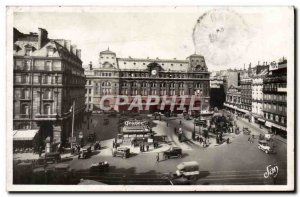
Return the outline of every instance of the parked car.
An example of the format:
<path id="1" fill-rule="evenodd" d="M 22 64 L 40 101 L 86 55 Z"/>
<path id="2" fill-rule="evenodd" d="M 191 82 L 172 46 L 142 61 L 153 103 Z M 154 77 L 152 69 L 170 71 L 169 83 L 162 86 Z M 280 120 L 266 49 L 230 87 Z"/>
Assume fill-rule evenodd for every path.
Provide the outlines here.
<path id="1" fill-rule="evenodd" d="M 178 165 L 177 166 L 176 175 L 179 176 L 187 177 L 189 178 L 194 176 L 198 176 L 200 172 L 199 171 L 199 165 L 197 161 L 191 161 L 187 162 L 183 162 Z"/>
<path id="2" fill-rule="evenodd" d="M 273 152 L 272 148 L 271 148 L 266 140 L 259 140 L 258 143 L 258 149 L 262 150 L 263 151 L 267 154 Z"/>
<path id="3" fill-rule="evenodd" d="M 93 133 L 89 133 L 88 136 L 88 142 L 94 142 L 96 139 L 96 134 L 94 131 Z"/>
<path id="4" fill-rule="evenodd" d="M 268 133 L 269 134 L 265 134 L 264 136 L 265 140 L 269 141 L 269 139 L 270 141 L 273 135 Z"/>
<path id="5" fill-rule="evenodd" d="M 99 163 L 95 163 L 90 166 L 90 171 L 93 172 L 100 172 L 98 171 L 103 172 L 107 172 L 109 169 L 109 163 L 106 161 L 100 161 Z"/>
<path id="6" fill-rule="evenodd" d="M 45 160 L 45 163 L 57 163 L 61 161 L 61 157 L 59 152 L 52 152 L 48 153 L 45 153 L 45 156 L 44 157 L 40 157 L 40 158 Z"/>
<path id="7" fill-rule="evenodd" d="M 251 133 L 251 131 L 246 127 L 244 127 L 243 130 L 243 134 L 248 135 L 252 134 Z"/>
<path id="8" fill-rule="evenodd" d="M 179 147 L 171 147 L 170 149 L 164 152 L 164 156 L 169 159 L 169 158 L 174 157 L 181 158 L 182 156 L 182 149 Z"/>
<path id="9" fill-rule="evenodd" d="M 98 141 L 96 141 L 94 145 L 94 150 L 100 150 L 101 148 L 101 143 Z"/>
<path id="10" fill-rule="evenodd" d="M 87 149 L 83 149 L 79 152 L 78 157 L 78 159 L 82 159 L 80 158 L 85 159 L 89 157 L 90 157 L 90 153 Z"/>
<path id="11" fill-rule="evenodd" d="M 129 158 L 130 154 L 130 149 L 125 147 L 118 147 L 118 148 L 113 150 L 113 157 L 121 157 L 125 159 L 125 158 Z"/>

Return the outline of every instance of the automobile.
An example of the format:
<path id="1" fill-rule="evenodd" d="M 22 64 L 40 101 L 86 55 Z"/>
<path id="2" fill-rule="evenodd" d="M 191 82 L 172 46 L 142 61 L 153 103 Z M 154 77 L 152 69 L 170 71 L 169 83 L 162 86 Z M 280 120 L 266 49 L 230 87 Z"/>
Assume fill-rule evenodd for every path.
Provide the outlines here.
<path id="1" fill-rule="evenodd" d="M 181 158 L 182 156 L 182 149 L 179 147 L 171 147 L 169 150 L 165 151 L 164 152 L 164 156 L 169 159 L 169 158 L 174 157 Z"/>
<path id="2" fill-rule="evenodd" d="M 265 140 L 269 141 L 269 139 L 270 141 L 273 135 L 269 133 L 264 135 Z"/>
<path id="3" fill-rule="evenodd" d="M 121 157 L 125 159 L 125 158 L 129 158 L 130 154 L 130 149 L 125 147 L 118 147 L 118 148 L 113 150 L 113 157 Z"/>
<path id="4" fill-rule="evenodd" d="M 94 131 L 93 133 L 89 133 L 88 136 L 88 142 L 94 142 L 96 139 L 96 134 Z"/>
<path id="5" fill-rule="evenodd" d="M 82 149 L 79 153 L 78 155 L 78 159 L 82 159 L 80 158 L 84 159 L 88 158 L 90 156 L 90 152 L 86 149 Z"/>
<path id="6" fill-rule="evenodd" d="M 94 150 L 100 150 L 101 148 L 101 143 L 98 141 L 96 141 L 94 145 Z"/>
<path id="7" fill-rule="evenodd" d="M 176 174 L 179 178 L 181 176 L 190 178 L 194 176 L 198 176 L 200 174 L 199 169 L 199 165 L 197 161 L 191 161 L 187 162 L 183 162 L 178 165 L 177 166 Z"/>
<path id="8" fill-rule="evenodd" d="M 250 133 L 252 132 L 248 129 L 250 128 L 244 127 L 243 130 L 243 134 L 248 135 L 252 134 Z"/>
<path id="9" fill-rule="evenodd" d="M 272 148 L 271 148 L 266 140 L 259 140 L 258 143 L 258 149 L 262 150 L 263 151 L 267 154 L 271 153 L 272 152 L 273 152 Z"/>
<path id="10" fill-rule="evenodd" d="M 102 171 L 100 172 L 107 172 L 109 169 L 109 163 L 106 161 L 101 161 L 97 163 L 93 163 L 90 167 L 90 171 L 93 172 L 97 171 L 96 172 Z"/>
<path id="11" fill-rule="evenodd" d="M 48 152 L 50 153 L 45 153 L 45 156 L 41 158 L 44 158 L 45 159 L 45 163 L 57 163 L 61 161 L 61 157 L 59 152 Z"/>

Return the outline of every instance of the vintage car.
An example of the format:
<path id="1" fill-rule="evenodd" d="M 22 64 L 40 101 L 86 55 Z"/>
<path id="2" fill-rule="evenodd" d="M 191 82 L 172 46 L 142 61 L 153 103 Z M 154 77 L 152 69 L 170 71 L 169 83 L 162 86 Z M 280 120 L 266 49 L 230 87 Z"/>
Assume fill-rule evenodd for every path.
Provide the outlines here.
<path id="1" fill-rule="evenodd" d="M 252 132 L 248 129 L 250 128 L 244 127 L 243 130 L 243 134 L 248 135 L 252 134 L 250 133 Z"/>
<path id="2" fill-rule="evenodd" d="M 129 158 L 130 154 L 130 149 L 125 147 L 119 147 L 113 150 L 113 157 L 121 157 L 125 159 L 125 158 Z"/>
<path id="3" fill-rule="evenodd" d="M 177 176 L 181 176 L 189 178 L 194 176 L 198 176 L 200 172 L 199 171 L 199 165 L 197 161 L 191 161 L 187 162 L 183 162 L 178 165 L 177 166 L 176 174 Z"/>
<path id="4" fill-rule="evenodd" d="M 98 141 L 96 141 L 94 145 L 94 150 L 100 150 L 101 148 L 101 143 Z"/>
<path id="5" fill-rule="evenodd" d="M 96 134 L 94 131 L 93 133 L 89 133 L 88 136 L 88 142 L 94 142 L 96 139 Z"/>
<path id="6" fill-rule="evenodd" d="M 109 169 L 109 163 L 106 161 L 101 161 L 97 163 L 93 163 L 90 167 L 90 171 L 93 172 L 107 172 Z"/>
<path id="7" fill-rule="evenodd" d="M 181 158 L 182 156 L 182 149 L 179 147 L 171 147 L 169 150 L 165 151 L 164 152 L 164 157 L 168 158 L 168 159 L 172 157 Z"/>
<path id="8" fill-rule="evenodd" d="M 267 154 L 273 152 L 272 148 L 270 147 L 268 142 L 265 140 L 259 140 L 258 143 L 258 149 L 262 150 L 263 151 Z"/>
<path id="9" fill-rule="evenodd" d="M 81 149 L 78 155 L 78 159 L 82 159 L 80 158 L 85 159 L 89 157 L 90 157 L 91 152 L 89 150 L 85 149 Z"/>
<path id="10" fill-rule="evenodd" d="M 39 160 L 44 160 L 44 163 L 57 163 L 61 161 L 61 157 L 59 152 L 51 152 L 49 153 L 45 153 L 45 156 L 40 157 Z"/>

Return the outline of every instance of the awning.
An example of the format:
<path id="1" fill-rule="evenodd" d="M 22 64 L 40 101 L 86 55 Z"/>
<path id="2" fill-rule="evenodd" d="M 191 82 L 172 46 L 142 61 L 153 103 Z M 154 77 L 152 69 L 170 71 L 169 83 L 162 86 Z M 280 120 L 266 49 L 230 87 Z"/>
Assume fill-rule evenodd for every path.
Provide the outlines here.
<path id="1" fill-rule="evenodd" d="M 272 126 L 272 123 L 267 121 L 265 122 L 265 126 L 270 127 Z"/>
<path id="2" fill-rule="evenodd" d="M 16 141 L 29 141 L 33 140 L 33 139 L 37 133 L 39 131 L 37 130 L 15 130 L 14 133 L 13 140 Z"/>
<path id="3" fill-rule="evenodd" d="M 258 118 L 257 120 L 262 122 L 266 122 L 267 121 L 261 118 Z"/>
<path id="4" fill-rule="evenodd" d="M 279 129 L 286 131 L 286 128 L 282 126 L 275 124 L 272 125 L 272 126 Z"/>

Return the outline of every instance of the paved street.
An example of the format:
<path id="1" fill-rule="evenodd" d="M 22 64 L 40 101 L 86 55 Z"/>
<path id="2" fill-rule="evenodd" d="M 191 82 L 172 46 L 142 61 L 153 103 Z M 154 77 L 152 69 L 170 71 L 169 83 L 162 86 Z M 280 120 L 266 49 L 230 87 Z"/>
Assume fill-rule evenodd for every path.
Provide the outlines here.
<path id="1" fill-rule="evenodd" d="M 196 160 L 199 164 L 200 168 L 200 178 L 193 184 L 272 184 L 272 181 L 263 177 L 267 166 L 273 164 L 278 165 L 279 171 L 276 184 L 286 184 L 286 162 L 287 160 L 286 145 L 283 141 L 274 140 L 276 153 L 272 154 L 266 154 L 257 148 L 257 134 L 253 145 L 248 142 L 248 135 L 240 134 L 239 135 L 231 134 L 231 143 L 216 146 L 212 143 L 208 148 L 204 148 L 197 142 L 192 142 L 192 140 L 182 143 L 179 142 L 174 132 L 174 127 L 182 127 L 186 136 L 190 139 L 193 128 L 192 120 L 188 121 L 182 119 L 182 125 L 178 125 L 180 117 L 169 119 L 168 128 L 165 119 L 161 121 L 157 120 L 153 121 L 156 125 L 153 129 L 156 133 L 167 136 L 170 145 L 175 145 L 183 148 L 183 157 L 179 159 L 174 159 L 164 160 L 157 163 L 156 158 L 157 152 L 134 153 L 129 159 L 115 158 L 111 156 L 112 142 L 107 138 L 115 136 L 117 131 L 105 129 L 102 128 L 101 116 L 94 116 L 93 120 L 97 134 L 102 139 L 106 139 L 106 145 L 104 149 L 95 153 L 91 158 L 84 160 L 75 158 L 69 162 L 72 168 L 76 170 L 81 170 L 88 169 L 91 164 L 101 161 L 108 161 L 110 165 L 110 169 L 109 174 L 113 174 L 116 176 L 122 175 L 123 179 L 127 176 L 139 175 L 145 178 L 149 175 L 155 175 L 159 177 L 163 176 L 162 174 L 174 173 L 179 162 Z M 249 127 L 253 133 L 258 134 L 261 132 L 258 128 L 243 120 L 239 119 L 236 123 L 241 127 Z M 85 178 L 96 179 L 113 185 L 114 181 L 110 181 L 110 176 L 101 177 L 100 175 L 94 176 L 80 174 Z M 110 120 L 110 124 L 116 124 L 116 122 Z M 119 182 L 115 179 L 115 183 Z"/>

